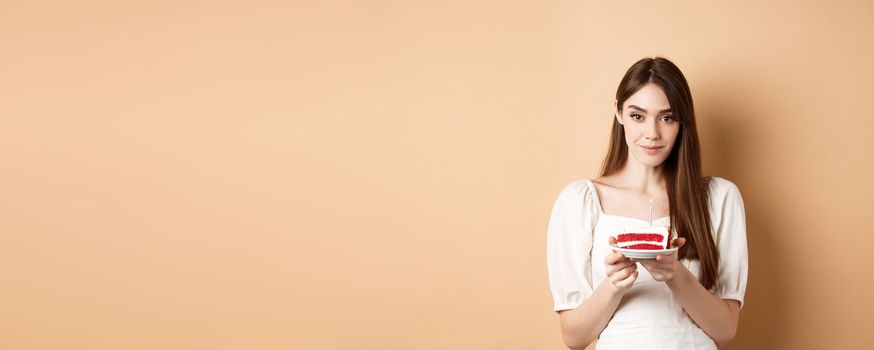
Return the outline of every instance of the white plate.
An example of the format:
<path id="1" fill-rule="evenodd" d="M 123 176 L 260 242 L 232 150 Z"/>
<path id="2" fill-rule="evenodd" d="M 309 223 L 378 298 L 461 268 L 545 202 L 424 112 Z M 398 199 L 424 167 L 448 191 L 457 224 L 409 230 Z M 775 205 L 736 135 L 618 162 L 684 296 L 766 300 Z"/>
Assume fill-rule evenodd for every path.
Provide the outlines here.
<path id="1" fill-rule="evenodd" d="M 657 255 L 669 255 L 680 249 L 676 247 L 670 249 L 660 250 L 651 250 L 631 249 L 615 247 L 611 246 L 613 250 L 624 254 L 627 258 L 646 259 L 655 259 Z"/>

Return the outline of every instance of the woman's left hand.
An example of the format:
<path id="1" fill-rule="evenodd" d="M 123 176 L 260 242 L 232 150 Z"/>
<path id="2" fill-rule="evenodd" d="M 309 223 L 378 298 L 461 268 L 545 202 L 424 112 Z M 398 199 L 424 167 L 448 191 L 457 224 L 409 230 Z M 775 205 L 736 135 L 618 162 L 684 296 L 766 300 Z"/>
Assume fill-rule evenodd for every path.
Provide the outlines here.
<path id="1" fill-rule="evenodd" d="M 669 255 L 659 255 L 653 260 L 638 260 L 650 274 L 654 280 L 662 282 L 670 281 L 673 278 L 676 271 L 680 265 L 678 259 L 678 250 Z M 672 241 L 672 246 L 680 248 L 685 244 L 686 240 L 685 238 L 677 238 Z"/>

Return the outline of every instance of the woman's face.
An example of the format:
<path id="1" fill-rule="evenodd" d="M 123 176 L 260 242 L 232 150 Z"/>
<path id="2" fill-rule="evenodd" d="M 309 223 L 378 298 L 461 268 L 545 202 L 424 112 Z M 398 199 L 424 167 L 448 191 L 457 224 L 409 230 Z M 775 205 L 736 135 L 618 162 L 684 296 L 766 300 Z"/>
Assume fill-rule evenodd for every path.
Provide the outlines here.
<path id="1" fill-rule="evenodd" d="M 626 143 L 629 149 L 629 153 L 638 161 L 643 164 L 654 167 L 659 166 L 668 156 L 671 152 L 680 128 L 679 120 L 673 117 L 667 97 L 661 88 L 657 85 L 648 83 L 627 99 L 623 104 L 621 111 L 617 110 L 617 120 L 623 125 Z"/>

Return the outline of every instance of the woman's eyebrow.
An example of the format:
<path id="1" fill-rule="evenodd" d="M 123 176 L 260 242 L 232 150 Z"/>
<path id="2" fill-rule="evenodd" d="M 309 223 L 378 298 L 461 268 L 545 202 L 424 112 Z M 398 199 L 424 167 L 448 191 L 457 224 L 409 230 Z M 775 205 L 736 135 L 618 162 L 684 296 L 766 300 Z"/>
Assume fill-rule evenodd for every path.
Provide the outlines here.
<path id="1" fill-rule="evenodd" d="M 627 107 L 634 109 L 647 113 L 649 113 L 648 111 L 638 106 L 634 105 L 630 105 Z M 663 113 L 670 112 L 671 110 L 671 108 L 660 110 L 659 113 Z"/>

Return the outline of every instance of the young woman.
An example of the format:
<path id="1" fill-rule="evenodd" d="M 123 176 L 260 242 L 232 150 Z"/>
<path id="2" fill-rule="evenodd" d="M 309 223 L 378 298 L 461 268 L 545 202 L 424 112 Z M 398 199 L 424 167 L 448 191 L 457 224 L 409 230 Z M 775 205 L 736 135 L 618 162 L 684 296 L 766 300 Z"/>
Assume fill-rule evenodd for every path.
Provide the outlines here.
<path id="1" fill-rule="evenodd" d="M 681 71 L 669 60 L 657 57 L 641 59 L 627 71 L 617 90 L 610 145 L 598 179 L 573 181 L 561 191 L 554 205 L 549 222 L 547 245 L 549 280 L 555 311 L 559 313 L 564 342 L 570 349 L 584 349 L 597 338 L 596 349 L 713 349 L 730 341 L 735 335 L 747 282 L 747 247 L 744 208 L 740 192 L 733 183 L 723 178 L 702 176 L 699 143 L 690 89 Z M 650 226 L 650 217 L 652 226 L 668 226 L 679 235 L 671 244 L 679 250 L 669 255 L 658 255 L 656 259 L 632 259 L 612 250 L 616 234 L 624 229 Z"/>

